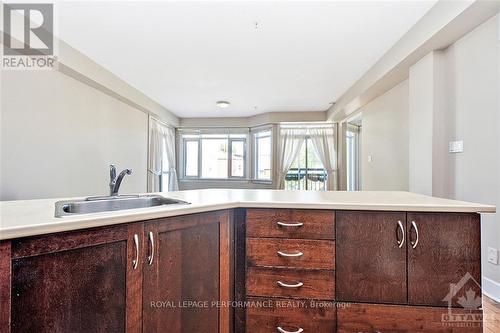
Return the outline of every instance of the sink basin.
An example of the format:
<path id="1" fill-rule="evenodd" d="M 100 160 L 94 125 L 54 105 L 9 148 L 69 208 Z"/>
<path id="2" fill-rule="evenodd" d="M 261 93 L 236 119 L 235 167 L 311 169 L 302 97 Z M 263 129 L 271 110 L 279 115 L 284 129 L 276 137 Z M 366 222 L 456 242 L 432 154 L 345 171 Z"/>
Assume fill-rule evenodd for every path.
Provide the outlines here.
<path id="1" fill-rule="evenodd" d="M 117 196 L 91 197 L 81 200 L 59 201 L 55 203 L 55 217 L 73 216 L 72 215 L 93 213 L 131 209 L 152 207 L 165 205 L 182 204 L 188 204 L 190 203 L 180 200 L 168 198 L 158 195 L 124 195 L 122 196 Z"/>

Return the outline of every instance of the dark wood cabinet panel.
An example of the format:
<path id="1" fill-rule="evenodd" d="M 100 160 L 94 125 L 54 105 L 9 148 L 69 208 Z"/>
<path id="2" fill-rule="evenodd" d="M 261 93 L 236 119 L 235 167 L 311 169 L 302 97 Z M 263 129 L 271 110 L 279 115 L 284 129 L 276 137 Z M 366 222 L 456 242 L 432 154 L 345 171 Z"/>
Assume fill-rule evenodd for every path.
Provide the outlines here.
<path id="1" fill-rule="evenodd" d="M 335 236 L 334 227 L 334 221 L 335 215 L 333 211 L 317 210 L 279 209 L 248 209 L 246 217 L 247 237 L 296 238 L 323 239 L 333 240 Z"/>
<path id="2" fill-rule="evenodd" d="M 406 262 L 407 251 L 405 246 L 399 246 L 398 241 L 402 241 L 404 233 L 404 224 L 406 220 L 406 212 L 382 212 L 338 211 L 336 215 L 336 292 L 337 300 L 342 301 L 388 303 L 407 303 Z M 403 225 L 403 231 L 400 227 L 398 221 Z"/>
<path id="3" fill-rule="evenodd" d="M 480 218 L 478 214 L 430 213 L 408 213 L 407 226 L 408 240 L 408 296 L 410 304 L 419 305 L 448 306 L 447 297 L 450 292 L 450 284 L 457 284 L 456 291 L 450 294 L 451 305 L 457 307 L 463 306 L 459 303 L 460 297 L 464 297 L 463 301 L 467 299 L 466 292 L 470 289 L 474 294 L 474 300 L 480 305 L 481 297 L 480 287 L 481 277 Z M 417 239 L 417 229 L 418 231 L 418 243 L 413 247 Z"/>
<path id="4" fill-rule="evenodd" d="M 219 309 L 214 302 L 218 302 L 222 294 L 228 295 L 229 284 L 228 277 L 221 277 L 220 254 L 220 221 L 224 219 L 222 226 L 227 228 L 228 218 L 227 213 L 211 213 L 170 218 L 147 223 L 145 229 L 147 239 L 146 252 L 150 255 L 152 251 L 147 249 L 151 246 L 149 232 L 153 235 L 154 255 L 151 265 L 147 259 L 145 263 L 143 290 L 144 295 L 143 314 L 143 328 L 145 332 L 166 332 L 177 333 L 204 332 L 209 333 L 218 332 L 220 315 Z M 229 326 L 228 316 L 224 315 L 226 322 L 220 325 Z M 222 291 L 220 281 L 225 279 L 225 284 Z M 229 256 L 227 247 L 224 252 Z M 226 231 L 225 238 L 229 236 Z"/>
<path id="5" fill-rule="evenodd" d="M 132 260 L 139 256 L 132 237 L 136 232 L 139 240 L 142 230 L 142 223 L 114 227 L 98 228 L 75 232 L 69 232 L 29 238 L 17 239 L 12 241 L 11 265 L 12 269 L 11 284 L 11 332 L 124 332 L 140 332 L 142 327 L 134 321 L 134 312 L 141 311 L 142 298 L 139 279 L 142 274 L 139 263 L 137 269 L 133 268 Z M 48 240 L 44 246 L 44 237 Z"/>
<path id="6" fill-rule="evenodd" d="M 246 294 L 252 296 L 277 297 L 283 297 L 306 298 L 324 300 L 333 300 L 335 293 L 334 271 L 322 270 L 309 270 L 291 269 L 273 268 L 251 267 L 247 269 Z M 304 285 L 295 288 L 291 287 L 280 286 L 278 281 L 288 285 L 295 285 L 301 283 Z"/>
<path id="7" fill-rule="evenodd" d="M 418 332 L 427 333 L 482 333 L 482 328 L 477 320 L 482 317 L 482 311 L 475 311 L 471 312 L 463 309 L 454 309 L 450 316 L 447 308 L 442 308 L 426 307 L 365 304 L 358 304 L 352 303 L 337 309 L 337 333 L 375 333 L 379 332 L 384 333 L 414 333 Z M 465 318 L 470 321 L 459 320 Z"/>
<path id="8" fill-rule="evenodd" d="M 11 311 L 11 245 L 11 241 L 0 241 L 0 333 L 10 333 Z"/>
<path id="9" fill-rule="evenodd" d="M 255 238 L 247 238 L 247 250 L 248 266 L 268 266 L 294 268 L 315 269 L 327 269 L 331 270 L 335 268 L 335 247 L 333 241 L 319 240 L 289 239 Z"/>
<path id="10" fill-rule="evenodd" d="M 246 253 L 246 225 L 245 221 L 246 213 L 246 209 L 235 209 L 234 216 L 234 284 L 234 297 L 235 301 L 240 302 L 246 301 L 246 260 L 247 262 Z M 245 332 L 246 324 L 246 310 L 244 306 L 239 306 L 234 309 L 234 333 L 241 333 Z"/>
<path id="11" fill-rule="evenodd" d="M 274 333 L 278 332 L 277 328 L 280 327 L 291 332 L 295 332 L 301 329 L 305 332 L 324 333 L 331 333 L 335 332 L 336 324 L 336 311 L 334 301 L 324 302 L 314 302 L 315 307 L 310 306 L 311 300 L 269 299 L 249 297 L 248 300 L 250 304 L 247 311 L 246 332 L 253 333 Z"/>

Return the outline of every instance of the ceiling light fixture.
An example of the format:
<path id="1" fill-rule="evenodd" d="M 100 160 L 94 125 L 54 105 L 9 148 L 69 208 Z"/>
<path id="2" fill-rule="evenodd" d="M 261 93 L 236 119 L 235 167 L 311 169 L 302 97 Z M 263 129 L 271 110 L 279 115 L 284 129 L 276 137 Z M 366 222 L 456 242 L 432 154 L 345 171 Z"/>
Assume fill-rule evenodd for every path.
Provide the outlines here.
<path id="1" fill-rule="evenodd" d="M 225 108 L 229 107 L 230 103 L 226 101 L 218 101 L 216 104 L 217 107 L 221 108 Z"/>

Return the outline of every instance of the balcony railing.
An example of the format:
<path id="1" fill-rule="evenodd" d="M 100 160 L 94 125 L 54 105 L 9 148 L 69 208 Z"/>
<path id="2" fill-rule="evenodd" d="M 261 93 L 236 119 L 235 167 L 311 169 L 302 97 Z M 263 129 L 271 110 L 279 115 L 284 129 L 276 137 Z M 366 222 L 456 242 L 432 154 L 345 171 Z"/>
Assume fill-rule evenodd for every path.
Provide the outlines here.
<path id="1" fill-rule="evenodd" d="M 287 174 L 285 180 L 285 189 L 290 190 L 311 190 L 322 191 L 326 190 L 326 181 L 327 175 L 324 169 L 317 168 L 313 169 L 303 169 L 291 168 Z"/>

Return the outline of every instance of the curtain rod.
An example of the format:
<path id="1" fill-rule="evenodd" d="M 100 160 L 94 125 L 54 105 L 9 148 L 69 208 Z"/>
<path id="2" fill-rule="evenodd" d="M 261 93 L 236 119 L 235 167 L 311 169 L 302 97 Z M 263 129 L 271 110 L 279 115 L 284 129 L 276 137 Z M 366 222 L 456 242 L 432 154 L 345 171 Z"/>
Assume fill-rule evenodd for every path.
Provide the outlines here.
<path id="1" fill-rule="evenodd" d="M 152 119 L 157 122 L 165 126 L 175 130 L 176 128 L 173 126 L 169 124 L 162 120 L 156 118 L 150 115 L 149 116 L 148 120 L 151 120 Z"/>

